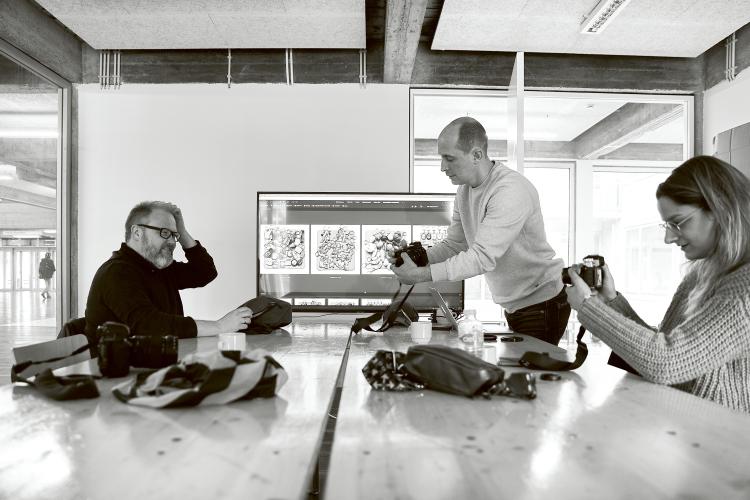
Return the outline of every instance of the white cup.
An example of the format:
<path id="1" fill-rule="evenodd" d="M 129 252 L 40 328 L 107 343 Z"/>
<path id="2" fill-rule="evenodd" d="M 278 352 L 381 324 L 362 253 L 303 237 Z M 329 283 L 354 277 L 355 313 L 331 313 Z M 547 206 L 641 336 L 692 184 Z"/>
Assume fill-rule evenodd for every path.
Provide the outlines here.
<path id="1" fill-rule="evenodd" d="M 429 321 L 422 321 L 412 322 L 409 328 L 410 333 L 412 341 L 418 344 L 425 344 L 429 342 L 431 338 L 432 334 L 432 322 L 428 320 Z"/>
<path id="2" fill-rule="evenodd" d="M 218 349 L 221 351 L 244 351 L 246 346 L 246 340 L 245 333 L 241 332 L 231 332 L 227 333 L 220 333 L 218 337 Z"/>

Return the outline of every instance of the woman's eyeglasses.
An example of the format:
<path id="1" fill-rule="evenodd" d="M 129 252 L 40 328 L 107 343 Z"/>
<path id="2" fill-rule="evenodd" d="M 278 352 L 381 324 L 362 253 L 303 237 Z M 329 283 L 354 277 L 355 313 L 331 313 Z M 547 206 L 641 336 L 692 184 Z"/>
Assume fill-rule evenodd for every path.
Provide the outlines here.
<path id="1" fill-rule="evenodd" d="M 176 243 L 180 238 L 180 233 L 171 230 L 167 228 L 162 228 L 144 224 L 135 224 L 138 226 L 144 227 L 158 231 L 160 236 L 164 239 L 168 239 L 173 236 Z"/>
<path id="2" fill-rule="evenodd" d="M 696 209 L 690 212 L 678 223 L 668 222 L 664 222 L 658 225 L 661 228 L 670 231 L 677 236 L 680 236 L 682 232 L 681 227 L 683 224 L 693 217 L 694 214 L 701 210 L 700 208 L 696 208 Z"/>

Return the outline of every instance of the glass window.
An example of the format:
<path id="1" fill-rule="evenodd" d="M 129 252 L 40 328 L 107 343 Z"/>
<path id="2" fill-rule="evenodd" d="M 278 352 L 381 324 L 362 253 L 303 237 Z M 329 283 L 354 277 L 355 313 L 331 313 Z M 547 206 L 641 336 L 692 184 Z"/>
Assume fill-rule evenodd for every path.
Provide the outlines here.
<path id="1" fill-rule="evenodd" d="M 40 279 L 39 272 L 40 261 L 48 251 L 57 269 L 61 267 L 56 260 L 58 223 L 57 204 L 61 120 L 59 115 L 61 92 L 59 88 L 7 57 L 0 55 L 0 70 L 4 84 L 0 90 L 0 290 L 0 324 L 5 325 L 4 336 L 5 342 L 0 345 L 7 353 L 15 345 L 32 342 L 54 339 L 57 331 L 59 307 L 55 284 L 58 272 L 49 280 Z M 31 324 L 34 330 L 29 334 Z"/>
<path id="2" fill-rule="evenodd" d="M 690 97 L 573 93 L 547 93 L 526 91 L 524 99 L 524 174 L 538 190 L 548 240 L 558 256 L 568 265 L 591 253 L 600 253 L 607 259 L 619 288 L 648 323 L 658 324 L 680 279 L 683 259 L 679 249 L 665 245 L 656 225 L 660 222 L 654 199 L 655 187 L 678 165 L 687 158 L 692 148 L 692 109 Z M 440 91 L 414 90 L 413 95 L 413 188 L 415 192 L 455 192 L 455 188 L 440 171 L 440 160 L 437 154 L 437 136 L 444 126 L 458 116 L 474 116 L 486 126 L 489 138 L 489 157 L 503 161 L 507 159 L 508 100 L 503 92 Z M 502 320 L 502 309 L 494 303 L 484 280 L 478 277 L 466 281 L 466 307 L 477 309 L 481 320 Z"/>
<path id="3" fill-rule="evenodd" d="M 657 226 L 661 221 L 656 205 L 655 191 L 658 185 L 666 179 L 672 169 L 653 172 L 639 172 L 633 167 L 631 171 L 593 171 L 593 221 L 594 251 L 605 257 L 619 291 L 626 296 L 637 313 L 649 324 L 656 326 L 661 320 L 681 277 L 681 266 L 685 261 L 682 253 L 677 246 L 664 244 L 664 231 Z"/>

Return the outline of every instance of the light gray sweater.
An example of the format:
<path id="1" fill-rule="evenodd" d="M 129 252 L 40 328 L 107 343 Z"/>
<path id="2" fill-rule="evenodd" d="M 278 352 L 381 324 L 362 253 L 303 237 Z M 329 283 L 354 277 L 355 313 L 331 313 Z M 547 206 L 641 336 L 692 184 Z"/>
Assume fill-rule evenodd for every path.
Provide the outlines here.
<path id="1" fill-rule="evenodd" d="M 446 240 L 427 250 L 433 281 L 456 281 L 483 274 L 496 303 L 511 311 L 548 300 L 558 294 L 562 288 L 561 273 L 563 261 L 554 257 L 555 253 L 547 241 L 537 191 L 525 177 L 517 172 L 497 163 L 482 184 L 475 188 L 467 185 L 460 186 L 456 195 L 452 220 Z"/>
<path id="2" fill-rule="evenodd" d="M 645 324 L 633 310 L 625 298 L 620 294 L 607 304 L 595 298 L 586 299 L 578 313 L 579 321 L 593 334 L 602 340 L 645 378 L 655 383 L 666 384 L 737 410 L 750 412 L 750 264 L 746 264 L 721 279 L 714 294 L 690 317 L 684 316 L 688 295 L 695 284 L 695 277 L 690 273 L 679 286 L 659 328 L 654 329 Z"/>

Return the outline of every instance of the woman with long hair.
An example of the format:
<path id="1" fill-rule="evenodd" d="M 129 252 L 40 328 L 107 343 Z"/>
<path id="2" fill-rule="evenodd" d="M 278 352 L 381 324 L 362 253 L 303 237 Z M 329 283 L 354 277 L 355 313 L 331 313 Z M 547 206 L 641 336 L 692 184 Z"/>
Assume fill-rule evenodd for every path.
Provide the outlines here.
<path id="1" fill-rule="evenodd" d="M 737 410 L 750 412 L 750 180 L 731 165 L 714 157 L 698 156 L 683 163 L 657 188 L 656 197 L 665 232 L 664 243 L 679 245 L 689 262 L 687 273 L 677 290 L 658 329 L 651 328 L 636 314 L 622 295 L 616 292 L 614 279 L 605 265 L 603 287 L 594 293 L 574 271 L 570 273 L 573 286 L 567 288 L 568 300 L 582 325 L 608 345 L 647 380 L 672 386 Z"/>

